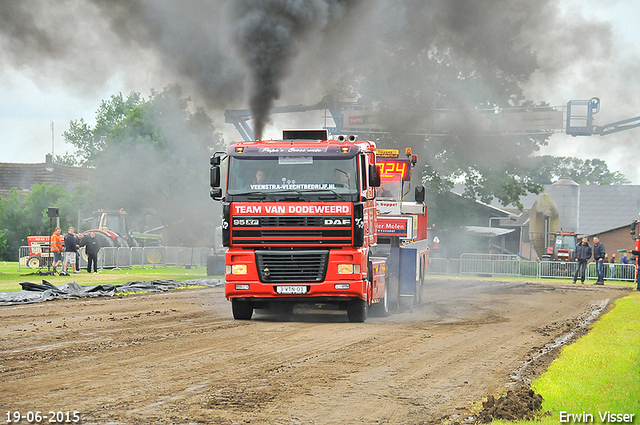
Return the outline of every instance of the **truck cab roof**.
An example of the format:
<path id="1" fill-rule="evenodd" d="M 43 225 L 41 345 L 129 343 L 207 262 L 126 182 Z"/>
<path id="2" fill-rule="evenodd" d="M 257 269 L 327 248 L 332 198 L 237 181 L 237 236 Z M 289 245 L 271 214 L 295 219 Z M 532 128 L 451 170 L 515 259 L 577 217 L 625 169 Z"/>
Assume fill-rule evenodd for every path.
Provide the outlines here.
<path id="1" fill-rule="evenodd" d="M 315 156 L 342 157 L 347 158 L 352 157 L 362 152 L 374 152 L 376 148 L 375 143 L 370 141 L 354 141 L 329 139 L 331 140 L 267 140 L 259 141 L 239 142 L 231 144 L 227 149 L 227 154 L 231 156 L 240 157 L 290 156 Z"/>

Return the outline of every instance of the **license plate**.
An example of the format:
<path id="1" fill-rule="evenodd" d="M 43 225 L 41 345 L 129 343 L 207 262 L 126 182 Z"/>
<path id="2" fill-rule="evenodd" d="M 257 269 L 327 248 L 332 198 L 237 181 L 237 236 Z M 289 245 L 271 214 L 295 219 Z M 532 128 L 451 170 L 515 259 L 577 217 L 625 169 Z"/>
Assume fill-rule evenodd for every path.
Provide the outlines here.
<path id="1" fill-rule="evenodd" d="M 276 292 L 279 294 L 306 294 L 307 292 L 307 286 L 276 286 Z"/>

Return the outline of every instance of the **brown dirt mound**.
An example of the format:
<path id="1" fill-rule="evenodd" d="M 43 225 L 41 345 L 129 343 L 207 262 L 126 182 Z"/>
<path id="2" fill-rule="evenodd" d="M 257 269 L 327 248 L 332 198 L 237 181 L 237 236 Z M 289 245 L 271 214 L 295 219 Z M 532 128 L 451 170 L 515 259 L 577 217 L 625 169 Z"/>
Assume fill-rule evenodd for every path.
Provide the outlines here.
<path id="1" fill-rule="evenodd" d="M 543 397 L 529 388 L 522 388 L 517 390 L 511 391 L 497 399 L 493 396 L 489 395 L 486 402 L 483 402 L 483 408 L 477 419 L 476 423 L 490 423 L 493 419 L 513 420 L 533 419 L 542 407 Z"/>

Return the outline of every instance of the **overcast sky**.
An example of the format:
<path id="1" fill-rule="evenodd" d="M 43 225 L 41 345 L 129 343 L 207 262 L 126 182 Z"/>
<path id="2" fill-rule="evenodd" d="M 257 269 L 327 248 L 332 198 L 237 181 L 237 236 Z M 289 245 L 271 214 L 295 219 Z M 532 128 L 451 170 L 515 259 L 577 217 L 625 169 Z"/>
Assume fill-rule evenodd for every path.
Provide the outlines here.
<path id="1" fill-rule="evenodd" d="M 69 121 L 82 118 L 91 123 L 100 102 L 119 92 L 126 94 L 135 89 L 148 97 L 150 88 L 160 89 L 172 80 L 167 76 L 151 70 L 162 69 L 157 58 L 147 52 L 137 52 L 129 66 L 110 69 L 115 61 L 106 56 L 102 63 L 92 63 L 85 69 L 72 68 L 61 61 L 43 60 L 40 68 L 24 67 L 17 63 L 3 63 L 0 67 L 0 162 L 20 162 L 29 163 L 44 162 L 45 155 L 55 149 L 55 155 L 63 155 L 74 148 L 64 144 L 62 134 L 69 126 Z M 526 97 L 536 101 L 546 101 L 555 106 L 562 106 L 572 99 L 586 100 L 595 96 L 601 99 L 601 110 L 596 117 L 595 123 L 600 125 L 640 115 L 640 8 L 637 1 L 596 1 L 562 0 L 562 12 L 565 16 L 554 21 L 554 26 L 545 30 L 552 35 L 555 30 L 565 32 L 577 23 L 588 26 L 593 21 L 593 32 L 601 31 L 603 22 L 610 30 L 611 38 L 602 33 L 604 55 L 579 54 L 583 40 L 578 33 L 574 42 L 549 47 L 549 37 L 537 44 L 535 34 L 531 35 L 533 49 L 537 52 L 541 69 L 535 73 L 525 88 Z M 585 159 L 600 158 L 606 161 L 612 171 L 621 171 L 634 184 L 640 184 L 640 128 L 612 135 L 575 138 L 561 134 L 552 135 L 549 145 L 540 153 L 562 156 L 573 156 Z M 222 112 L 211 113 L 219 131 L 223 132 L 227 141 L 240 139 L 232 126 L 224 124 Z M 284 118 L 274 117 L 273 123 L 267 127 L 265 137 L 278 137 Z M 319 122 L 310 122 L 307 127 L 322 127 L 322 120 L 316 115 L 309 115 Z M 77 80 L 85 78 L 88 82 L 79 85 L 69 84 L 70 79 Z M 568 51 L 574 59 L 569 62 L 562 59 Z M 92 78 L 104 71 L 103 78 L 96 78 L 97 83 L 92 84 Z M 0 49 L 10 49 L 10 46 L 0 41 Z M 11 0 L 0 0 L 0 10 L 6 4 Z M 94 9 L 87 8 L 86 13 L 100 13 Z M 566 22 L 566 27 L 559 27 L 557 22 Z M 119 43 L 115 40 L 100 40 L 109 43 Z M 79 29 L 89 34 L 91 28 Z M 131 46 L 122 46 L 125 53 Z M 103 36 L 107 31 L 97 31 Z"/>
<path id="2" fill-rule="evenodd" d="M 528 94 L 538 99 L 543 99 L 554 105 L 563 105 L 571 99 L 587 100 L 593 97 L 600 98 L 601 108 L 594 120 L 595 125 L 602 125 L 640 116 L 640 4 L 634 0 L 606 2 L 577 0 L 563 2 L 568 25 L 582 14 L 584 20 L 593 22 L 595 31 L 597 22 L 605 22 L 611 24 L 612 36 L 610 50 L 606 57 L 593 57 L 587 54 L 583 60 L 573 64 L 564 64 L 564 68 L 552 79 L 548 80 L 537 71 L 526 88 Z M 640 184 L 640 126 L 638 128 L 604 136 L 573 137 L 560 133 L 552 136 L 548 147 L 544 148 L 541 153 L 562 156 L 573 156 L 585 159 L 600 158 L 606 161 L 611 171 L 620 171 L 634 184 Z M 548 54 L 560 58 L 566 47 L 561 46 L 556 52 L 539 52 L 540 63 L 545 63 Z M 580 40 L 576 40 L 576 46 L 580 45 Z M 640 118 L 636 123 L 640 125 Z"/>

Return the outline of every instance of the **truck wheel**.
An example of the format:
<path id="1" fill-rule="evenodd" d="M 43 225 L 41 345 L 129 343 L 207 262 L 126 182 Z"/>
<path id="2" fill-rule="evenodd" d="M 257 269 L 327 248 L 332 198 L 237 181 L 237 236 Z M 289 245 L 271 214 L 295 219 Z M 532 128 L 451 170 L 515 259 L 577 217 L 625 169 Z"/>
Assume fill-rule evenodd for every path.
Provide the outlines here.
<path id="1" fill-rule="evenodd" d="M 347 313 L 349 322 L 361 322 L 359 323 L 365 322 L 367 315 L 367 305 L 365 301 L 360 299 L 355 299 L 348 302 L 347 308 Z"/>
<path id="2" fill-rule="evenodd" d="M 39 268 L 40 266 L 40 257 L 36 256 L 32 256 L 28 258 L 27 262 L 27 266 L 30 268 Z"/>
<path id="3" fill-rule="evenodd" d="M 387 294 L 388 292 L 388 287 L 385 282 L 385 287 L 384 294 L 383 298 L 378 302 L 370 305 L 369 307 L 370 311 L 372 317 L 385 317 L 389 315 L 388 298 Z"/>
<path id="4" fill-rule="evenodd" d="M 245 301 L 240 301 L 232 298 L 232 308 L 233 316 L 235 320 L 250 320 L 252 316 L 253 312 L 253 306 L 249 302 Z"/>

